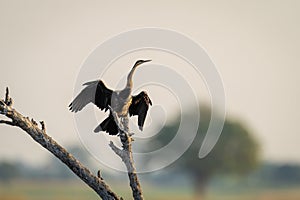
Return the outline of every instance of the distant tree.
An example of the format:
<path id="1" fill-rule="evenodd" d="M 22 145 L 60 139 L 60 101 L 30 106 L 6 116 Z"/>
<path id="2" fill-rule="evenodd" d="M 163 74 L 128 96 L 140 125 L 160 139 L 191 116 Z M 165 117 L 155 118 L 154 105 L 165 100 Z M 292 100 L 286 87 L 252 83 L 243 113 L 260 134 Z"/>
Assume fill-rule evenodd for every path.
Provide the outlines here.
<path id="1" fill-rule="evenodd" d="M 15 163 L 3 161 L 0 164 L 0 180 L 4 182 L 6 182 L 18 176 L 19 175 L 19 171 Z"/>
<path id="2" fill-rule="evenodd" d="M 272 171 L 272 175 L 271 179 L 273 183 L 274 182 L 278 184 L 283 184 L 287 185 L 298 184 L 300 183 L 300 166 L 298 165 L 284 164 L 286 165 L 281 165 L 275 168 L 276 169 Z"/>
<path id="3" fill-rule="evenodd" d="M 195 186 L 196 194 L 202 196 L 209 181 L 215 174 L 232 174 L 243 175 L 251 171 L 257 166 L 259 160 L 258 151 L 258 144 L 248 130 L 240 123 L 231 121 L 226 119 L 222 133 L 217 143 L 211 152 L 203 159 L 199 159 L 198 156 L 199 150 L 208 127 L 210 119 L 210 109 L 203 107 L 201 109 L 201 118 L 197 134 L 192 144 L 182 157 L 175 162 L 174 166 L 182 172 L 187 172 L 193 180 Z M 170 142 L 175 135 L 179 124 L 179 120 L 174 120 L 174 122 L 164 127 L 158 135 L 154 138 L 154 143 L 159 144 L 159 146 L 163 146 Z M 184 117 L 192 117 L 188 114 L 183 114 Z"/>

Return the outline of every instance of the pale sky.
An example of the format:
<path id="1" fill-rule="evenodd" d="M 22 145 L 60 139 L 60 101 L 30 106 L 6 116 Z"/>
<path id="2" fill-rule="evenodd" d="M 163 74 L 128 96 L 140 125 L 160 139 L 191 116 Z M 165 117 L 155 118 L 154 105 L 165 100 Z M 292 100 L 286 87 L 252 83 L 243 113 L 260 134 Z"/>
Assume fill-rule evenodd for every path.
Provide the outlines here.
<path id="1" fill-rule="evenodd" d="M 85 1 L 32 1 L 10 1 L 0 0 L 0 68 L 1 72 L 0 87 L 0 95 L 3 97 L 6 85 L 10 87 L 16 109 L 29 116 L 46 122 L 48 133 L 60 143 L 65 146 L 79 141 L 74 124 L 73 115 L 68 111 L 67 106 L 73 97 L 74 86 L 80 67 L 89 54 L 100 44 L 113 36 L 125 31 L 145 27 L 157 27 L 177 31 L 192 39 L 204 48 L 217 67 L 223 79 L 225 90 L 228 116 L 243 122 L 261 143 L 263 159 L 271 161 L 292 162 L 300 162 L 300 133 L 298 127 L 300 116 L 300 109 L 298 103 L 300 99 L 299 79 L 300 69 L 299 53 L 300 49 L 300 1 L 197 1 L 150 1 L 146 2 L 136 1 L 125 2 Z M 17 129 L 0 125 L 0 159 L 22 159 L 34 163 L 48 154 L 26 134 Z M 166 57 L 153 55 L 158 63 L 173 63 Z M 123 70 L 128 71 L 134 58 L 127 58 L 126 65 L 131 64 Z"/>

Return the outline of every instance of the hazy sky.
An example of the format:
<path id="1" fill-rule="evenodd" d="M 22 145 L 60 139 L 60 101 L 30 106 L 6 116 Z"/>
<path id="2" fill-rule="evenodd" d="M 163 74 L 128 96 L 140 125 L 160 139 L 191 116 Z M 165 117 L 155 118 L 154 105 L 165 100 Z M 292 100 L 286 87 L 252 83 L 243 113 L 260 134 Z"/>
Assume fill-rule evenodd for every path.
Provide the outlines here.
<path id="1" fill-rule="evenodd" d="M 0 95 L 3 96 L 6 85 L 10 87 L 15 106 L 19 111 L 36 119 L 45 121 L 50 135 L 64 146 L 78 141 L 72 115 L 66 108 L 73 96 L 74 86 L 81 65 L 92 50 L 109 38 L 122 32 L 143 27 L 154 27 L 165 28 L 177 31 L 189 37 L 206 49 L 208 54 L 216 65 L 223 79 L 225 89 L 228 115 L 243 122 L 255 135 L 261 143 L 264 160 L 300 162 L 300 133 L 298 127 L 300 116 L 300 109 L 298 103 L 300 99 L 299 79 L 300 69 L 299 53 L 300 49 L 300 1 L 150 1 L 146 2 L 136 1 L 125 2 L 89 1 L 31 1 L 10 1 L 0 0 L 0 68 L 1 72 L 0 87 Z M 0 125 L 0 159 L 20 158 L 34 162 L 48 154 L 19 129 Z M 135 58 L 127 59 L 123 70 L 127 71 Z M 160 63 L 169 62 L 163 59 Z"/>

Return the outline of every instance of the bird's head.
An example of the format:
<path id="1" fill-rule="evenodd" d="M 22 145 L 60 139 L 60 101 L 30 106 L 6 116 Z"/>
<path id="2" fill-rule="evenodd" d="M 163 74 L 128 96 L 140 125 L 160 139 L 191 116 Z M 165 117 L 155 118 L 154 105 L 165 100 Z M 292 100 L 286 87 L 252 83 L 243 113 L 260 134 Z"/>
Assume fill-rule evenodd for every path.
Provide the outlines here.
<path id="1" fill-rule="evenodd" d="M 136 61 L 136 63 L 134 65 L 134 67 L 136 67 L 144 63 L 149 62 L 152 60 L 140 60 Z"/>

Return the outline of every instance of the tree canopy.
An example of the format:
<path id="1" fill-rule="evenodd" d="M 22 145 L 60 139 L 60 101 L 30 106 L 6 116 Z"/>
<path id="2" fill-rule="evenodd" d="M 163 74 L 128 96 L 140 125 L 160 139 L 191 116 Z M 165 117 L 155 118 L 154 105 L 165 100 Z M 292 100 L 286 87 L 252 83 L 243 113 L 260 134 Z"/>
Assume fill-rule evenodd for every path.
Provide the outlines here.
<path id="1" fill-rule="evenodd" d="M 175 162 L 173 166 L 183 172 L 188 172 L 194 180 L 196 184 L 205 186 L 211 177 L 216 174 L 234 174 L 243 175 L 253 170 L 257 166 L 259 159 L 259 152 L 258 143 L 250 132 L 242 123 L 226 119 L 222 133 L 217 143 L 211 152 L 203 159 L 199 159 L 198 154 L 210 121 L 210 109 L 206 107 L 201 107 L 201 118 L 196 136 L 192 144 L 184 154 Z M 177 132 L 180 121 L 179 115 L 173 122 L 165 126 L 154 138 L 155 142 L 151 142 L 159 146 L 163 146 L 170 142 Z M 182 117 L 193 117 L 185 112 Z"/>

